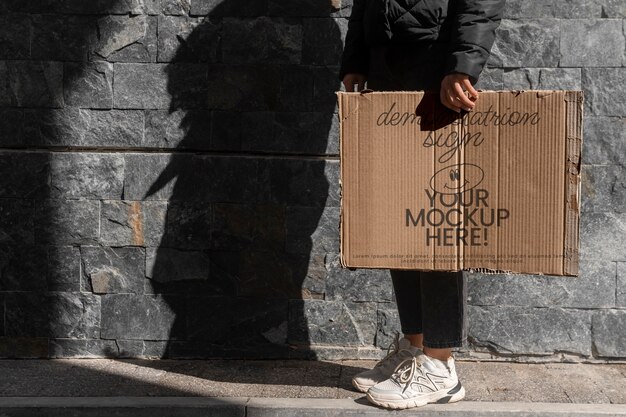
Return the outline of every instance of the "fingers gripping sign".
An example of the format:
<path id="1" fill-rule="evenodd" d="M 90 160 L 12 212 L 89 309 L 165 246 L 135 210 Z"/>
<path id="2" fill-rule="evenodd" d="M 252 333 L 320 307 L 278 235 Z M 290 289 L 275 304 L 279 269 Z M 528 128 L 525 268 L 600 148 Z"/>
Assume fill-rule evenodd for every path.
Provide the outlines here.
<path id="1" fill-rule="evenodd" d="M 441 82 L 440 95 L 441 104 L 458 113 L 462 110 L 470 111 L 475 107 L 475 102 L 478 98 L 478 91 L 473 88 L 468 75 L 460 73 L 453 73 L 445 76 Z"/>
<path id="2" fill-rule="evenodd" d="M 343 81 L 344 86 L 346 91 L 351 92 L 364 90 L 365 87 L 366 77 L 364 74 L 354 73 L 349 73 L 344 76 Z"/>

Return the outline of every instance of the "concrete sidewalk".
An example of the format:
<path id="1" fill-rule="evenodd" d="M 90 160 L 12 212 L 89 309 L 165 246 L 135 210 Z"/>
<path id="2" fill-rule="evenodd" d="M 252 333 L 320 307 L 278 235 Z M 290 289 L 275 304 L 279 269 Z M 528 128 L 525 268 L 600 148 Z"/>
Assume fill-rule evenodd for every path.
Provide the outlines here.
<path id="1" fill-rule="evenodd" d="M 333 415 L 382 415 L 389 412 L 369 404 L 362 393 L 356 392 L 349 383 L 353 375 L 374 365 L 375 361 L 336 361 L 188 360 L 55 359 L 51 360 L 0 360 L 0 403 L 0 416 L 47 415 L 63 414 L 71 410 L 73 415 L 115 414 L 144 415 L 137 410 L 167 410 L 167 415 L 208 415 L 222 416 L 291 415 L 329 416 Z M 477 362 L 457 360 L 457 372 L 467 391 L 465 400 L 455 404 L 426 406 L 412 411 L 466 415 L 626 415 L 626 364 L 572 364 L 558 363 L 526 364 L 506 362 Z"/>

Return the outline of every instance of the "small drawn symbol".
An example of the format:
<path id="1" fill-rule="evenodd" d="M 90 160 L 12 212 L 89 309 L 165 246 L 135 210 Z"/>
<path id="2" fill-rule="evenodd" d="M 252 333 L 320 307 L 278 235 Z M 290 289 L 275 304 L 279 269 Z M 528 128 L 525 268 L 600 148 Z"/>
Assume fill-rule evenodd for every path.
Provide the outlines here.
<path id="1" fill-rule="evenodd" d="M 453 194 L 462 193 L 472 189 L 479 185 L 484 180 L 484 171 L 478 165 L 467 163 L 457 164 L 445 167 L 437 171 L 430 179 L 430 188 L 441 194 Z M 463 179 L 461 174 L 463 172 Z"/>

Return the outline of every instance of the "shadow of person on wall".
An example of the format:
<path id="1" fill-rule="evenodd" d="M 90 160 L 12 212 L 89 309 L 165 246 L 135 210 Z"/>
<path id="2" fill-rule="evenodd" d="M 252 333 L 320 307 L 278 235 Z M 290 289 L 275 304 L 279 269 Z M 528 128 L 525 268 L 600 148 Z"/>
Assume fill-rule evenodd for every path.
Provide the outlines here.
<path id="1" fill-rule="evenodd" d="M 168 200 L 165 231 L 157 247 L 147 249 L 147 272 L 153 293 L 164 299 L 171 311 L 172 325 L 163 357 L 316 358 L 308 346 L 310 340 L 305 312 L 305 299 L 323 298 L 328 253 L 338 252 L 338 218 L 328 215 L 326 206 L 338 207 L 338 163 L 331 164 L 322 156 L 338 152 L 338 142 L 329 142 L 339 86 L 336 74 L 342 47 L 340 31 L 334 19 L 304 19 L 296 15 L 294 6 L 272 1 L 225 0 L 210 9 L 206 18 L 166 17 L 162 23 L 163 44 L 172 47 L 159 52 L 169 56 L 167 67 L 167 88 L 171 98 L 169 112 L 148 114 L 148 134 L 164 148 L 176 143 L 171 156 L 155 156 L 164 167 L 145 194 L 144 200 Z M 167 123 L 177 123 L 182 134 L 172 133 L 175 129 L 162 127 Z M 272 16 L 295 15 L 289 18 Z"/>

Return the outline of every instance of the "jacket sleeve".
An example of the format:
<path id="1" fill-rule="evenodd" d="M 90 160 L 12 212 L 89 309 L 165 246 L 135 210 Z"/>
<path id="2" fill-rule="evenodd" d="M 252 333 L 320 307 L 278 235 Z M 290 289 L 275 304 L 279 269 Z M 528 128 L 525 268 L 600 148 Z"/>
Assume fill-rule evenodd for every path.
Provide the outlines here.
<path id="1" fill-rule="evenodd" d="M 446 66 L 445 74 L 458 72 L 468 74 L 473 85 L 477 82 L 480 74 L 489 57 L 495 38 L 495 32 L 501 22 L 505 0 L 456 0 L 454 20 Z"/>
<path id="2" fill-rule="evenodd" d="M 366 44 L 363 23 L 365 4 L 366 0 L 353 0 L 353 5 L 351 14 L 349 19 L 344 48 L 341 60 L 341 64 L 339 74 L 339 79 L 342 80 L 346 73 L 356 73 L 367 74 L 369 63 L 369 49 Z"/>

